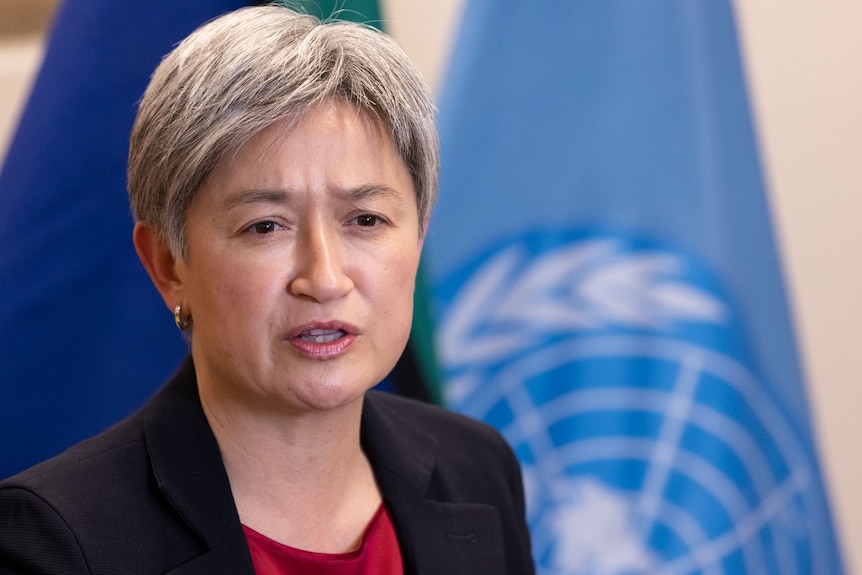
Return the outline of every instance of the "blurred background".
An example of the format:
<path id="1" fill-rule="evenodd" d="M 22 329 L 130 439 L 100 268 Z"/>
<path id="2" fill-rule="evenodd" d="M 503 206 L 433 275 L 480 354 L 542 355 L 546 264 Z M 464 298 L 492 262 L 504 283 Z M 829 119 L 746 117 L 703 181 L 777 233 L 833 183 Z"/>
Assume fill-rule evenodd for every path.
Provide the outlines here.
<path id="1" fill-rule="evenodd" d="M 812 419 L 835 519 L 840 535 L 848 572 L 859 572 L 862 566 L 862 527 L 862 462 L 857 444 L 862 440 L 862 418 L 857 413 L 862 402 L 862 260 L 862 138 L 862 4 L 853 0 L 833 0 L 815 5 L 801 0 L 764 0 L 734 4 L 762 162 L 809 394 Z M 0 157 L 4 156 L 42 55 L 43 41 L 58 1 L 54 0 L 0 0 Z M 386 29 L 404 46 L 435 90 L 440 86 L 462 5 L 461 0 L 385 0 L 380 2 Z"/>

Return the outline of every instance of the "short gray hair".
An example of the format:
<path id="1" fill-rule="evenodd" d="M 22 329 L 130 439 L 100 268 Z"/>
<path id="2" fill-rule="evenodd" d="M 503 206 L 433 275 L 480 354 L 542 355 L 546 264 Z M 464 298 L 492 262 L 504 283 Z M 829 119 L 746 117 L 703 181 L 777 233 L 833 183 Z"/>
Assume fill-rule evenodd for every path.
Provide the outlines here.
<path id="1" fill-rule="evenodd" d="M 206 177 L 222 160 L 263 129 L 282 119 L 294 125 L 323 101 L 334 97 L 348 102 L 380 119 L 412 177 L 421 227 L 426 222 L 436 199 L 439 163 L 439 143 L 432 97 L 419 72 L 392 38 L 368 26 L 344 21 L 325 21 L 278 6 L 247 7 L 221 16 L 197 29 L 164 58 L 155 71 L 139 107 L 130 140 L 128 186 L 134 219 L 148 223 L 168 244 L 175 257 L 186 258 L 185 222 L 187 210 Z"/>

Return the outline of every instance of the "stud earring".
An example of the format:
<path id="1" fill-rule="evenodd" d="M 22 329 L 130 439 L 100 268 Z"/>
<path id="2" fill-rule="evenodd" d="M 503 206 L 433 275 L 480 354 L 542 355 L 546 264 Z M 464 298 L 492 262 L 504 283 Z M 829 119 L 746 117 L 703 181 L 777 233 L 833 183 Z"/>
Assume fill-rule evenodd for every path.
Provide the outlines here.
<path id="1" fill-rule="evenodd" d="M 177 327 L 179 329 L 182 331 L 186 331 L 191 323 L 191 316 L 182 317 L 182 304 L 178 304 L 174 309 L 174 320 Z"/>

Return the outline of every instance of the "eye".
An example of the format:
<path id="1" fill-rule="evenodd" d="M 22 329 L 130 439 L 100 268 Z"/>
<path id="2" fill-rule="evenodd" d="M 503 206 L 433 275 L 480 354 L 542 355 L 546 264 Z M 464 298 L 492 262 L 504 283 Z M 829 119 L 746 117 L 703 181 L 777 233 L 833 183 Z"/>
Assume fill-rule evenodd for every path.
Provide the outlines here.
<path id="1" fill-rule="evenodd" d="M 381 217 L 371 214 L 363 214 L 356 218 L 357 225 L 364 227 L 373 227 L 381 222 Z"/>
<path id="2" fill-rule="evenodd" d="M 280 226 L 276 223 L 272 221 L 262 221 L 252 224 L 248 229 L 248 231 L 258 234 L 268 234 L 278 230 Z"/>

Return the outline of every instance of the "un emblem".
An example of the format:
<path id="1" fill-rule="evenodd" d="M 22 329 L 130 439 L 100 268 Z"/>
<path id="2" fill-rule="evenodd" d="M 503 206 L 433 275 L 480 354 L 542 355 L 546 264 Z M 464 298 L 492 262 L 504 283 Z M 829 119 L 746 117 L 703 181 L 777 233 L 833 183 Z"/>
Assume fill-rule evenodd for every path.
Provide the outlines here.
<path id="1" fill-rule="evenodd" d="M 438 286 L 438 346 L 447 382 L 447 402 L 456 409 L 492 424 L 504 434 L 522 462 L 535 559 L 543 575 L 801 574 L 834 572 L 831 530 L 814 457 L 768 386 L 754 372 L 735 309 L 711 274 L 684 253 L 628 237 L 571 232 L 560 234 L 533 234 L 496 246 Z"/>

